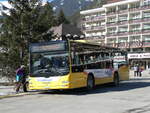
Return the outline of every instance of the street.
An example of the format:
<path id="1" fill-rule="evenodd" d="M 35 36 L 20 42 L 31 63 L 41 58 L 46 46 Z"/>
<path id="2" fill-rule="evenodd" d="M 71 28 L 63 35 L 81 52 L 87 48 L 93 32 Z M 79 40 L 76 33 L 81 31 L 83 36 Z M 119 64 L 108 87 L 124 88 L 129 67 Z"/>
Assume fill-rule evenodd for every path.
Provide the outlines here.
<path id="1" fill-rule="evenodd" d="M 88 92 L 82 89 L 79 89 L 67 91 L 47 92 L 33 93 L 33 95 L 24 95 L 15 97 L 5 98 L 0 99 L 0 112 L 3 113 L 150 113 L 150 93 L 149 95 L 150 87 L 150 77 L 146 76 L 147 77 L 141 77 L 132 78 L 128 81 L 125 81 L 121 83 L 119 87 L 114 87 L 110 85 L 97 86 L 94 90 Z"/>

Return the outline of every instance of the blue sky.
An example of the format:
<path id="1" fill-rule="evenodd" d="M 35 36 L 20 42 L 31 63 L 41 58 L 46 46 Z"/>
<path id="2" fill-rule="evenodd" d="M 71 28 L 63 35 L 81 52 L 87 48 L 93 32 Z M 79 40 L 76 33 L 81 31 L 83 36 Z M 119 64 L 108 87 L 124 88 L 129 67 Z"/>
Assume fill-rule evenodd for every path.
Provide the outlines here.
<path id="1" fill-rule="evenodd" d="M 6 0 L 0 0 L 1 1 L 8 1 Z M 54 1 L 52 0 L 47 0 L 50 1 Z"/>

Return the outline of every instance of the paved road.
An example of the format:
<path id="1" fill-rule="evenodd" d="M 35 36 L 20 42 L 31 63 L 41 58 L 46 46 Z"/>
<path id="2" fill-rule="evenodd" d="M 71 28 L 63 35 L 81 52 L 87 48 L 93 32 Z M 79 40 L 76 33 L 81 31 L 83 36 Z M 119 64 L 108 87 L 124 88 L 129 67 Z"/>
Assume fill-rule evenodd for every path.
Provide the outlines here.
<path id="1" fill-rule="evenodd" d="M 113 87 L 109 85 L 105 86 L 99 86 L 95 89 L 93 91 L 87 92 L 81 89 L 69 91 L 55 92 L 49 92 L 45 93 L 43 92 L 38 94 L 19 96 L 20 97 L 15 97 L 0 99 L 0 113 L 150 113 L 150 77 L 146 76 L 147 77 L 137 78 L 132 78 L 130 81 L 122 82 L 119 87 Z"/>

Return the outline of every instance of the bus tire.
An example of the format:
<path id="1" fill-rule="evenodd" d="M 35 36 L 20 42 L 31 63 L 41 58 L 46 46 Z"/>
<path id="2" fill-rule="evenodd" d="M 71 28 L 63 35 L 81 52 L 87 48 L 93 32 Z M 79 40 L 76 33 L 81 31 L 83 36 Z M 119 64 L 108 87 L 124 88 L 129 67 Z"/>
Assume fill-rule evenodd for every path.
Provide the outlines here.
<path id="1" fill-rule="evenodd" d="M 27 87 L 29 87 L 29 83 L 27 81 L 23 86 L 23 92 L 28 92 L 29 88 Z"/>
<path id="2" fill-rule="evenodd" d="M 119 78 L 119 74 L 117 72 L 114 74 L 113 83 L 114 86 L 119 86 L 120 81 Z"/>
<path id="3" fill-rule="evenodd" d="M 94 88 L 95 84 L 94 76 L 92 75 L 88 75 L 87 82 L 87 90 L 92 90 Z"/>

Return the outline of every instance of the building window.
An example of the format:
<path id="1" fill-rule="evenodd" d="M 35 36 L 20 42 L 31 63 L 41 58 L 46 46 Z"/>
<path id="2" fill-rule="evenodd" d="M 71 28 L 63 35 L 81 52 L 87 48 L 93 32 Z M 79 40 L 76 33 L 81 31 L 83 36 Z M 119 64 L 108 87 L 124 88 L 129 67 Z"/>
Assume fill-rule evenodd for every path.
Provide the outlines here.
<path id="1" fill-rule="evenodd" d="M 128 17 L 128 15 L 122 15 L 124 16 L 119 16 L 118 19 L 119 22 L 124 21 L 126 21 Z"/>
<path id="2" fill-rule="evenodd" d="M 144 41 L 150 41 L 150 35 L 144 35 L 143 38 Z"/>
<path id="3" fill-rule="evenodd" d="M 111 38 L 107 40 L 107 43 L 117 43 L 115 38 L 111 39 L 113 38 Z"/>
<path id="4" fill-rule="evenodd" d="M 140 13 L 135 13 L 130 15 L 130 20 L 133 20 L 140 19 Z"/>
<path id="5" fill-rule="evenodd" d="M 150 23 L 146 24 L 144 24 L 143 27 L 144 30 L 150 30 Z"/>
<path id="6" fill-rule="evenodd" d="M 118 39 L 118 42 L 121 43 L 126 42 L 127 44 L 128 40 L 128 37 L 122 37 Z"/>
<path id="7" fill-rule="evenodd" d="M 123 32 L 127 32 L 128 28 L 129 27 L 120 27 L 118 31 L 119 31 L 119 33 Z"/>
<path id="8" fill-rule="evenodd" d="M 118 6 L 118 10 L 120 11 L 121 10 L 127 10 L 128 9 L 128 5 L 126 4 L 127 5 L 122 5 Z"/>
<path id="9" fill-rule="evenodd" d="M 108 18 L 108 23 L 115 23 L 116 19 L 115 17 L 111 17 L 113 18 Z"/>
<path id="10" fill-rule="evenodd" d="M 116 28 L 109 28 L 107 33 L 109 34 L 113 34 L 116 33 Z"/>
<path id="11" fill-rule="evenodd" d="M 140 25 L 133 25 L 131 26 L 130 27 L 130 32 L 140 31 L 141 29 L 140 30 Z"/>
<path id="12" fill-rule="evenodd" d="M 145 48 L 146 53 L 147 52 L 150 52 L 150 48 Z M 150 67 L 150 61 L 149 63 L 149 69 Z"/>
<path id="13" fill-rule="evenodd" d="M 150 12 L 144 12 L 143 14 L 143 18 L 150 18 Z"/>
<path id="14" fill-rule="evenodd" d="M 139 8 L 140 6 L 140 2 L 136 2 L 138 3 L 134 3 L 130 4 L 130 8 L 132 9 L 135 8 Z"/>
<path id="15" fill-rule="evenodd" d="M 109 8 L 107 12 L 108 14 L 111 13 L 115 13 L 116 11 L 116 7 L 111 7 L 113 8 Z"/>
<path id="16" fill-rule="evenodd" d="M 139 36 L 131 36 L 130 38 L 130 42 L 138 42 L 139 41 L 141 37 Z"/>
<path id="17" fill-rule="evenodd" d="M 133 52 L 143 52 L 143 48 L 133 48 Z"/>
<path id="18" fill-rule="evenodd" d="M 144 6 L 149 5 L 150 5 L 150 0 L 144 0 Z"/>

